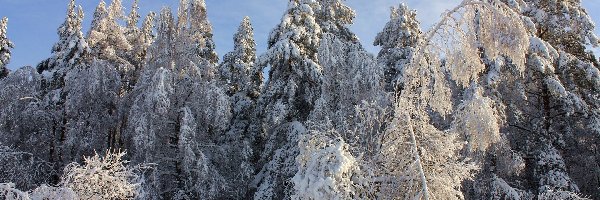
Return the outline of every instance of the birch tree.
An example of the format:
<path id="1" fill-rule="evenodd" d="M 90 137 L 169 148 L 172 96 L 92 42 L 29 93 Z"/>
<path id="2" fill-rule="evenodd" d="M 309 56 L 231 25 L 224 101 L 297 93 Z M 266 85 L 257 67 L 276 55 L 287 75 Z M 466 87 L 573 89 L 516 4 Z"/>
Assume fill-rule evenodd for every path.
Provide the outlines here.
<path id="1" fill-rule="evenodd" d="M 443 198 L 464 199 L 460 183 L 471 178 L 475 168 L 459 153 L 465 146 L 461 141 L 464 133 L 457 133 L 443 127 L 444 122 L 436 122 L 437 116 L 443 118 L 454 115 L 453 90 L 463 90 L 473 83 L 477 83 L 486 67 L 480 59 L 479 47 L 485 49 L 484 55 L 493 59 L 507 57 L 511 59 L 515 70 L 524 71 L 525 55 L 529 41 L 526 29 L 519 15 L 503 4 L 494 4 L 483 1 L 463 1 L 460 5 L 445 13 L 440 21 L 425 35 L 417 47 L 410 63 L 404 67 L 403 79 L 405 85 L 397 100 L 397 109 L 392 124 L 383 138 L 381 155 L 389 161 L 383 161 L 381 187 L 384 194 L 405 198 Z M 511 24 L 511 29 L 504 29 L 502 24 Z M 474 21 L 476 15 L 486 16 Z M 392 177 L 410 177 L 400 179 Z M 405 152 L 400 155 L 394 152 Z M 457 88 L 450 85 L 456 84 Z"/>

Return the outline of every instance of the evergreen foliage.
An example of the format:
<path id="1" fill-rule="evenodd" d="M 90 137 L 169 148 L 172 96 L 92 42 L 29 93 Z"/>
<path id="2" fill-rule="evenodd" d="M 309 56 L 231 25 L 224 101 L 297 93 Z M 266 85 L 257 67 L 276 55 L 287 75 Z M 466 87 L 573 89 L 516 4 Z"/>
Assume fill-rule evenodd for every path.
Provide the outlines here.
<path id="1" fill-rule="evenodd" d="M 600 139 L 600 73 L 598 62 L 585 46 L 598 46 L 593 22 L 579 0 L 465 0 L 445 13 L 430 30 L 422 32 L 415 11 L 402 4 L 392 8 L 389 20 L 373 43 L 382 48 L 377 57 L 367 52 L 351 29 L 356 13 L 341 0 L 291 0 L 278 25 L 270 33 L 267 52 L 258 55 L 253 26 L 249 17 L 243 18 L 233 38 L 234 48 L 219 62 L 205 0 L 181 0 L 175 15 L 168 6 L 141 19 L 137 0 L 126 15 L 121 0 L 99 1 L 87 36 L 82 33 L 83 10 L 71 0 L 50 57 L 34 68 L 26 67 L 10 72 L 6 68 L 14 46 L 7 38 L 7 18 L 0 20 L 0 184 L 0 199 L 405 199 L 600 199 L 600 155 L 597 150 Z M 128 154 L 110 149 L 127 150 Z"/>

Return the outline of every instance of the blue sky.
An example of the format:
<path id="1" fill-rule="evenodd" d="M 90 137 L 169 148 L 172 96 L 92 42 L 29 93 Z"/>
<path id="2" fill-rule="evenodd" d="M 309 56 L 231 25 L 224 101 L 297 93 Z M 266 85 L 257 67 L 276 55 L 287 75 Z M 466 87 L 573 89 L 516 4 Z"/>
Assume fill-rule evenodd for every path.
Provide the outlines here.
<path id="1" fill-rule="evenodd" d="M 56 29 L 64 20 L 67 5 L 70 0 L 0 0 L 0 17 L 4 16 L 9 17 L 8 36 L 16 45 L 9 68 L 14 69 L 28 65 L 34 66 L 42 60 L 50 56 L 51 47 L 57 40 Z M 255 36 L 258 46 L 258 52 L 261 53 L 265 51 L 269 32 L 278 24 L 287 6 L 287 0 L 206 0 L 209 18 L 214 28 L 214 38 L 219 56 L 223 55 L 232 49 L 232 37 L 239 23 L 244 16 L 250 16 L 255 29 Z M 411 9 L 416 9 L 424 30 L 428 29 L 439 17 L 442 12 L 458 4 L 461 0 L 348 0 L 347 4 L 357 11 L 357 18 L 351 28 L 361 39 L 364 46 L 372 53 L 376 53 L 379 49 L 373 46 L 372 42 L 375 36 L 383 27 L 388 20 L 389 8 L 402 2 L 406 2 Z M 158 11 L 164 6 L 171 6 L 174 10 L 177 6 L 178 0 L 140 0 L 140 13 L 144 15 L 151 11 Z M 90 23 L 93 12 L 99 0 L 78 0 L 77 3 L 83 6 L 85 12 L 84 33 L 86 33 Z M 596 23 L 600 23 L 600 0 L 583 0 L 584 5 Z M 127 13 L 133 0 L 122 0 Z M 600 48 L 595 48 L 596 55 L 600 55 Z M 600 34 L 598 27 L 596 33 Z M 108 4 L 111 0 L 106 0 Z"/>

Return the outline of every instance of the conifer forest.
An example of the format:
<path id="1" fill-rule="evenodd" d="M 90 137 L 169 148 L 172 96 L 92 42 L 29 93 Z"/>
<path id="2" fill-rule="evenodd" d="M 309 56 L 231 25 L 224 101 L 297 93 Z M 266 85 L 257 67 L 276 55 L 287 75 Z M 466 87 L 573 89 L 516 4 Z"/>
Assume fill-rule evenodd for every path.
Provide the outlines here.
<path id="1" fill-rule="evenodd" d="M 144 2 L 123 5 L 121 0 L 100 1 L 94 13 L 84 13 L 93 20 L 88 31 L 82 31 L 84 14 L 75 0 L 71 0 L 50 57 L 35 66 L 11 70 L 7 68 L 14 46 L 7 34 L 11 25 L 6 17 L 0 21 L 0 199 L 16 200 L 137 199 L 252 199 L 263 200 L 296 199 L 318 200 L 337 199 L 499 199 L 519 200 L 600 199 L 600 63 L 589 48 L 599 46 L 593 20 L 579 0 L 465 0 L 446 11 L 429 30 L 422 30 L 415 11 L 401 3 L 391 9 L 387 23 L 375 38 L 360 40 L 350 28 L 357 13 L 342 0 L 289 0 L 280 20 L 268 37 L 268 50 L 257 53 L 252 18 L 242 19 L 232 41 L 234 48 L 224 55 L 217 55 L 205 0 L 180 0 L 178 9 L 165 8 L 142 17 L 138 11 Z M 362 45 L 375 45 L 382 49 L 375 55 Z"/>

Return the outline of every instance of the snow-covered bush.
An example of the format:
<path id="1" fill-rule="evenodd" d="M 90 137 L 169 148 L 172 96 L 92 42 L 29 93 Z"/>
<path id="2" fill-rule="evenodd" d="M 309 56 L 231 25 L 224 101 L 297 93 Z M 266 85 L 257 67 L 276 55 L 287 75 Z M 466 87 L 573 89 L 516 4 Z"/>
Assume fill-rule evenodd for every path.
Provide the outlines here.
<path id="1" fill-rule="evenodd" d="M 72 163 L 66 166 L 64 173 L 61 178 L 61 186 L 72 189 L 80 199 L 129 199 L 135 197 L 137 184 L 130 181 L 137 177 L 132 168 L 126 166 L 127 162 L 121 159 L 126 154 L 123 152 L 109 152 L 103 157 L 97 154 L 91 157 L 86 157 L 84 166 L 76 163 Z"/>
<path id="2" fill-rule="evenodd" d="M 67 200 L 90 199 L 132 199 L 136 197 L 138 191 L 139 183 L 135 182 L 139 180 L 135 167 L 126 166 L 128 162 L 121 158 L 126 154 L 123 152 L 114 152 L 108 151 L 103 158 L 97 154 L 91 157 L 86 157 L 84 166 L 77 163 L 71 163 L 65 169 L 64 173 L 61 177 L 61 181 L 58 187 L 49 186 L 44 184 L 28 192 L 23 191 L 16 189 L 14 183 L 0 183 L 0 197 L 4 197 L 4 199 L 16 200 L 61 199 Z"/>
<path id="3" fill-rule="evenodd" d="M 353 181 L 359 180 L 360 172 L 358 163 L 354 157 L 350 154 L 348 145 L 341 138 L 333 139 L 314 132 L 310 132 L 306 135 L 302 135 L 298 143 L 300 153 L 296 159 L 299 168 L 292 180 L 294 184 L 295 193 L 293 194 L 292 199 L 334 199 L 338 200 L 345 199 L 359 199 L 361 190 L 356 188 L 361 187 Z"/>

